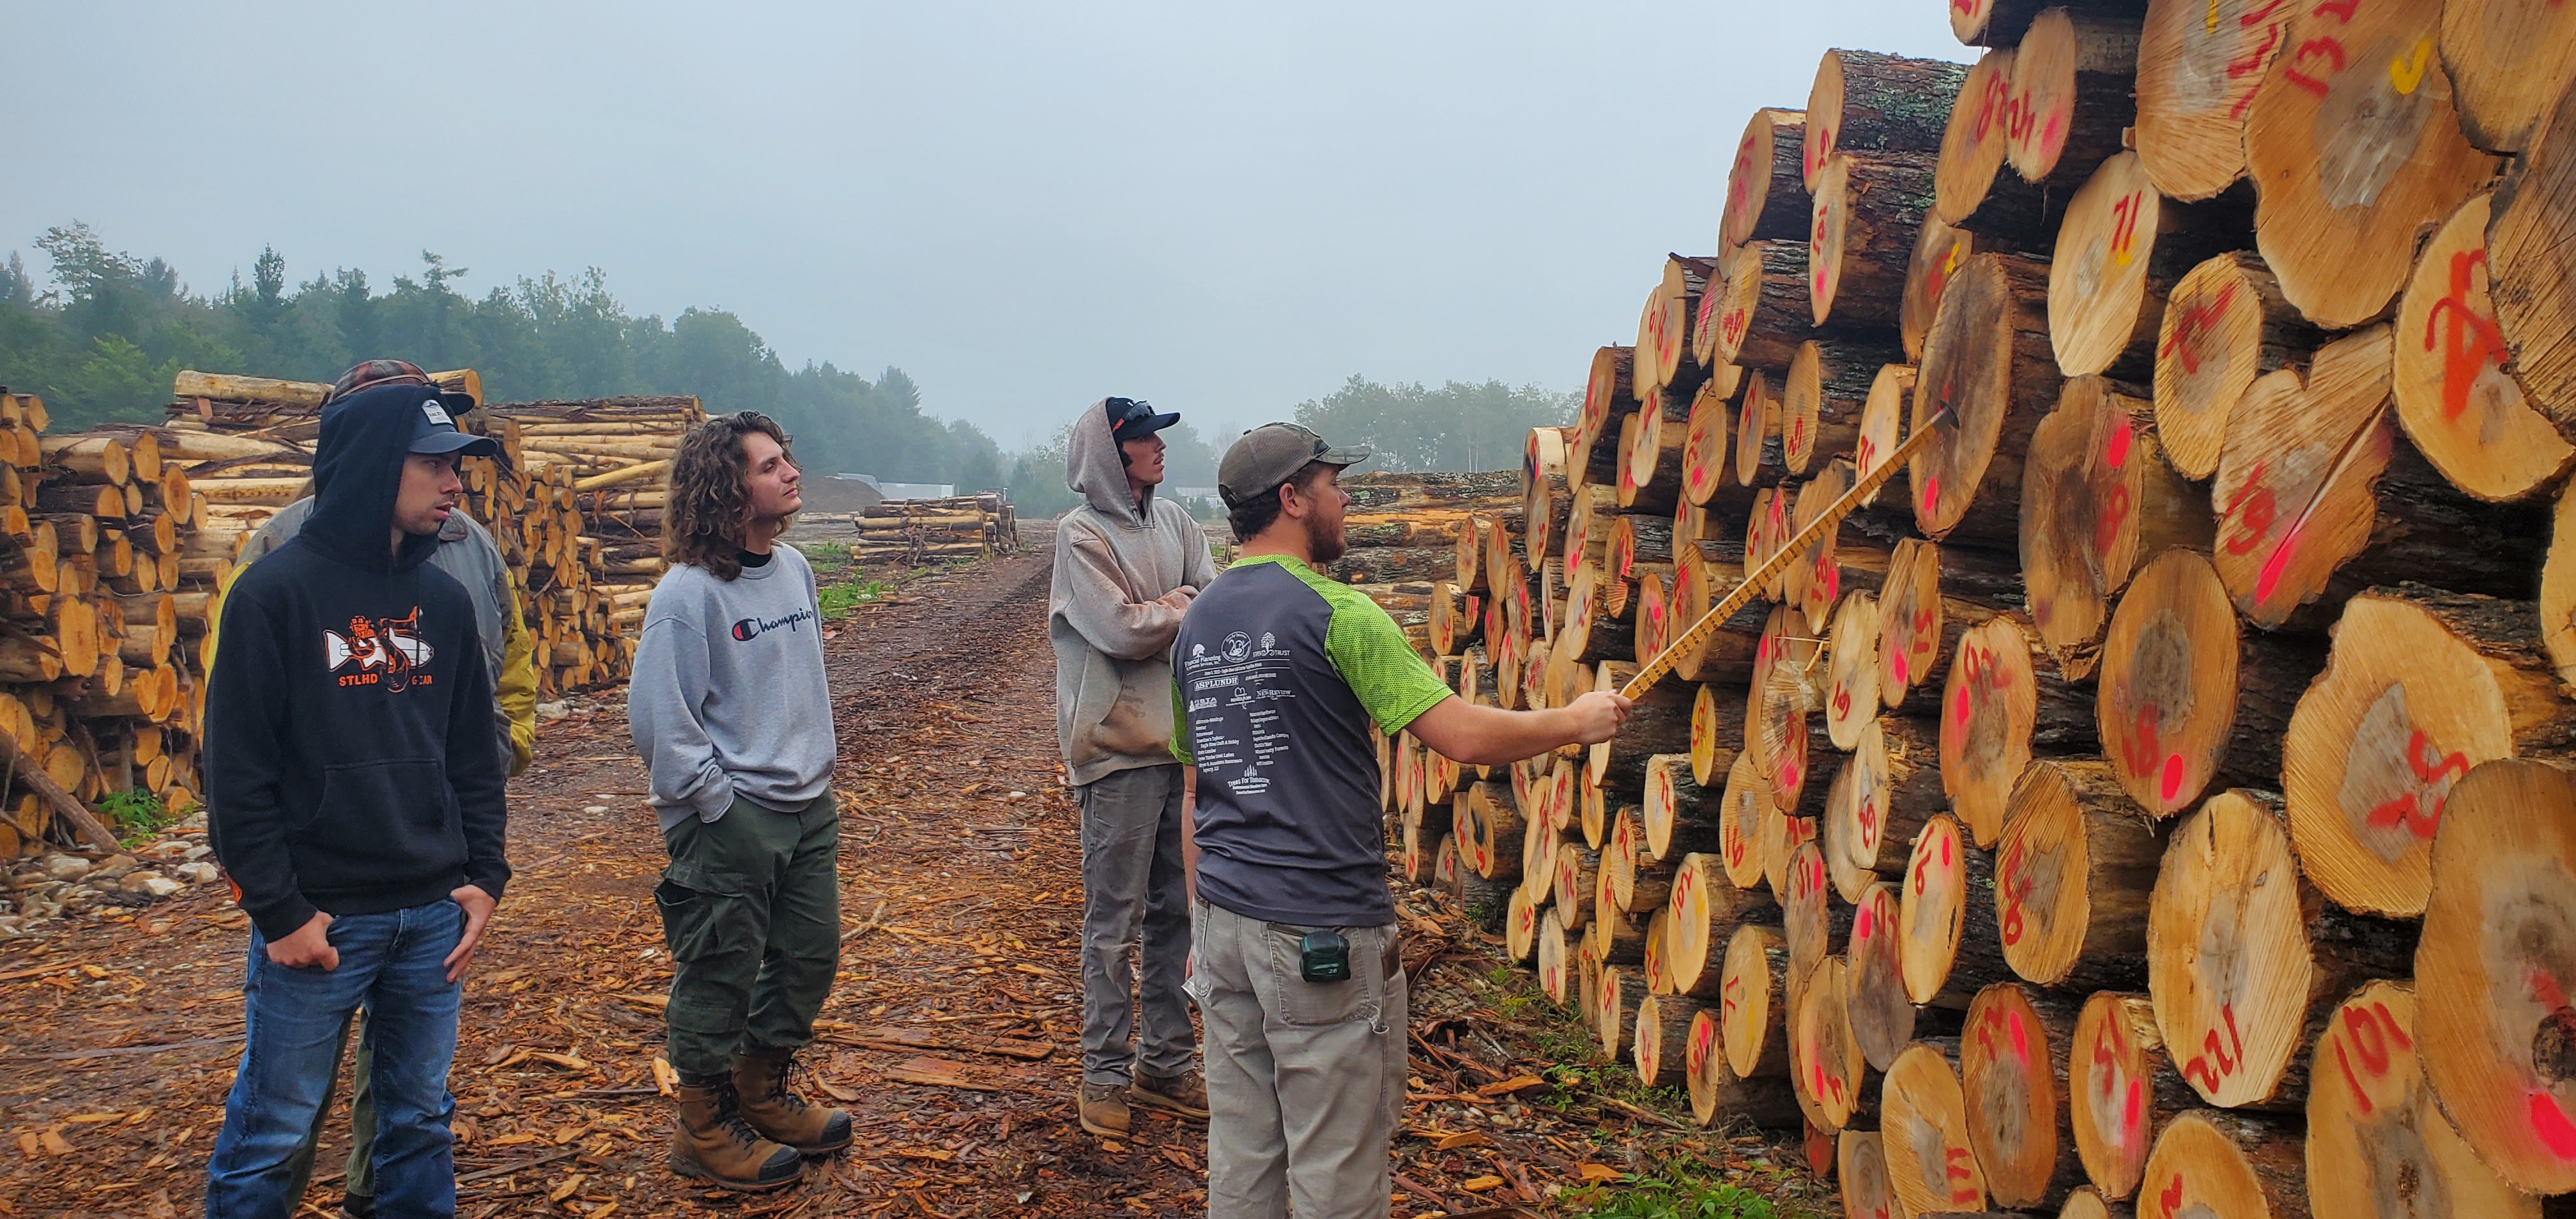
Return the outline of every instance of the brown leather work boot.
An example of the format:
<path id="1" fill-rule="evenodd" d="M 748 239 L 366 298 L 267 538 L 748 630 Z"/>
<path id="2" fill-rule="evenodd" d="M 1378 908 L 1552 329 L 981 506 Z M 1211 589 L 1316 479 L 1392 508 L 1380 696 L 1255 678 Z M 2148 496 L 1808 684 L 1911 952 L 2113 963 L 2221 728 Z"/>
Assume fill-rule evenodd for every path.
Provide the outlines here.
<path id="1" fill-rule="evenodd" d="M 801 1180 L 803 1164 L 795 1150 L 762 1137 L 741 1119 L 732 1081 L 719 1078 L 715 1083 L 695 1085 L 684 1082 L 676 1085 L 677 1119 L 667 1162 L 674 1173 L 733 1191 L 771 1191 Z"/>
<path id="2" fill-rule="evenodd" d="M 765 1050 L 733 1057 L 732 1081 L 739 1095 L 742 1117 L 759 1133 L 808 1155 L 824 1154 L 847 1146 L 851 1141 L 851 1120 L 847 1111 L 810 1104 L 787 1086 L 787 1075 L 795 1052 L 791 1050 Z"/>
<path id="3" fill-rule="evenodd" d="M 1205 1086 L 1199 1071 L 1187 1071 L 1175 1077 L 1159 1077 L 1138 1070 L 1129 1096 L 1135 1103 L 1162 1110 L 1187 1118 L 1206 1120 L 1210 1117 Z"/>
<path id="4" fill-rule="evenodd" d="M 1127 1138 L 1130 1127 L 1130 1110 L 1127 1097 L 1128 1088 L 1115 1085 L 1093 1085 L 1086 1082 L 1078 1086 L 1078 1118 L 1082 1129 L 1096 1136 L 1111 1138 Z"/>

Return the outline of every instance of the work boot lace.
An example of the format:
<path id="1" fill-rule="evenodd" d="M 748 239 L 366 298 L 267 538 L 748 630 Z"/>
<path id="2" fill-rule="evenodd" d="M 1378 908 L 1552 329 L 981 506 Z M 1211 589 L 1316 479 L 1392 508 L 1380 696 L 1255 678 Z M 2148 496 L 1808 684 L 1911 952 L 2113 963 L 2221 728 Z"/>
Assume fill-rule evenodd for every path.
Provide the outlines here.
<path id="1" fill-rule="evenodd" d="M 793 1085 L 800 1080 L 811 1082 L 812 1070 L 794 1056 L 776 1059 L 771 1065 L 769 1088 L 772 1100 L 791 1113 L 800 1113 L 811 1107 Z"/>
<path id="2" fill-rule="evenodd" d="M 724 1131 L 727 1138 L 742 1148 L 751 1148 L 764 1138 L 741 1116 L 740 1099 L 736 1090 L 729 1083 L 714 1090 L 717 1103 L 716 1122 Z"/>

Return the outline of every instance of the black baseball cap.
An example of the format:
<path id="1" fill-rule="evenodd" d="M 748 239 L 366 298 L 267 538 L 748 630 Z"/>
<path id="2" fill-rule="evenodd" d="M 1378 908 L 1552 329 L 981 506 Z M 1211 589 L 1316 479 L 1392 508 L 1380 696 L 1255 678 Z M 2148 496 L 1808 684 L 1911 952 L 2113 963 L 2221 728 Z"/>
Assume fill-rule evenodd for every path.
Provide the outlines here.
<path id="1" fill-rule="evenodd" d="M 1181 418 L 1178 412 L 1157 413 L 1149 402 L 1110 396 L 1103 404 L 1115 440 L 1122 442 L 1144 438 L 1171 426 Z"/>
<path id="2" fill-rule="evenodd" d="M 1225 453 L 1219 466 L 1219 494 L 1229 509 L 1272 492 L 1311 463 L 1318 462 L 1337 467 L 1346 467 L 1369 459 L 1373 450 L 1363 446 L 1335 448 L 1313 430 L 1291 423 L 1273 422 L 1244 433 Z"/>

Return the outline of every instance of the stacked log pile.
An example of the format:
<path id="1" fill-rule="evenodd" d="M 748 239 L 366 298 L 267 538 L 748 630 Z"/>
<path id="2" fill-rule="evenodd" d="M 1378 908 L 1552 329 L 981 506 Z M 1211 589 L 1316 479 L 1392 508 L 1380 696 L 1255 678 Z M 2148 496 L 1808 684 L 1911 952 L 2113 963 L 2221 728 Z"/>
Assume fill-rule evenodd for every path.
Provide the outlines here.
<path id="1" fill-rule="evenodd" d="M 511 569 L 533 646 L 541 698 L 620 681 L 627 674 L 647 598 L 662 569 L 660 527 L 669 457 L 682 434 L 705 416 L 694 397 L 629 397 L 595 400 L 481 405 L 458 420 L 461 427 L 495 438 L 499 456 L 463 460 L 464 508 L 492 533 Z M 266 517 L 307 493 L 324 385 L 190 372 L 179 374 L 165 434 L 178 436 L 185 470 L 208 499 L 208 518 L 182 548 L 215 582 Z M 480 380 L 470 370 L 433 374 L 445 387 L 479 396 Z"/>
<path id="2" fill-rule="evenodd" d="M 1804 551 L 1639 700 L 1615 741 L 1492 768 L 1458 767 L 1398 732 L 1384 746 L 1384 795 L 1404 876 L 1445 889 L 1648 1084 L 1686 1089 L 1696 1116 L 1798 1126 L 1854 1216 L 1997 1211 L 2077 1215 L 2528 1215 L 2576 1178 L 2576 779 L 2560 766 L 2576 745 L 2575 351 L 2566 234 L 2576 230 L 2576 18 L 2557 5 L 2463 0 L 2115 0 L 2064 7 L 1958 0 L 1956 28 L 1991 48 L 1971 67 L 1830 51 L 1805 111 L 1762 110 L 1739 141 L 1712 256 L 1664 259 L 1633 345 L 1596 350 L 1576 425 L 1530 433 L 1515 518 L 1475 516 L 1456 548 L 1451 626 L 1424 648 L 1463 696 L 1532 708 L 1619 686 L 1918 428 L 1934 435 L 1876 500 Z"/>
<path id="3" fill-rule="evenodd" d="M 1020 550 L 1015 511 L 1004 492 L 989 491 L 976 494 L 927 499 L 881 501 L 853 516 L 851 522 L 857 538 L 851 548 L 853 557 L 861 563 L 889 563 L 905 565 L 972 560 Z"/>
<path id="4" fill-rule="evenodd" d="M 209 583 L 218 570 L 183 549 L 207 507 L 177 460 L 165 460 L 165 432 L 131 426 L 52 435 L 41 399 L 0 390 L 0 857 L 11 857 L 52 840 L 115 850 L 115 836 L 88 806 L 111 793 L 145 792 L 175 809 L 194 803 L 196 742 L 203 709 L 201 640 L 218 604 Z"/>

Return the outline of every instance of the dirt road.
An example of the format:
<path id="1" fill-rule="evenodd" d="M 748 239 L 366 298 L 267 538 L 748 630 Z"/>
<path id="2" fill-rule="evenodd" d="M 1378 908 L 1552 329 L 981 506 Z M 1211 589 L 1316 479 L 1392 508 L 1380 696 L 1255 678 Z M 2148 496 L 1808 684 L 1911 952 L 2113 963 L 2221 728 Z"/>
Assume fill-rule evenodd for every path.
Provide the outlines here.
<path id="1" fill-rule="evenodd" d="M 1069 1104 L 1078 1072 L 1078 823 L 1059 778 L 1051 708 L 1053 665 L 1043 629 L 1050 549 L 1040 526 L 1027 552 L 905 585 L 896 603 L 861 609 L 826 633 L 841 755 L 844 954 L 809 1086 L 855 1111 L 853 1150 L 813 1165 L 802 1189 L 755 1200 L 686 1188 L 661 1166 L 669 1116 L 652 1074 L 669 971 L 649 896 L 665 858 L 616 701 L 541 726 L 537 765 L 513 784 L 511 852 L 518 873 L 468 985 L 455 1073 L 461 1214 L 1018 1215 L 1204 1214 L 1205 1130 L 1141 1112 L 1134 1139 L 1120 1144 L 1081 1134 Z M 200 1212 L 203 1166 L 239 1050 L 245 921 L 210 885 L 132 921 L 9 942 L 0 954 L 0 1215 L 168 1216 Z M 1590 1071 L 1550 1072 L 1548 1088 L 1512 1083 L 1524 1068 L 1570 1053 L 1569 1019 L 1539 1005 L 1472 934 L 1418 902 L 1406 906 L 1417 981 L 1415 1134 L 1398 1148 L 1407 1213 L 1475 1212 L 1493 1202 L 1527 1203 L 1653 1162 L 1673 1125 L 1593 1103 L 1608 1080 Z M 346 1129 L 328 1139 L 304 1215 L 333 1214 Z M 1703 1136 L 1681 1152 L 1713 1164 L 1765 1153 Z"/>

